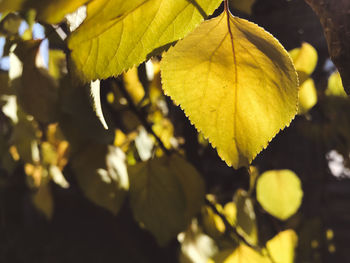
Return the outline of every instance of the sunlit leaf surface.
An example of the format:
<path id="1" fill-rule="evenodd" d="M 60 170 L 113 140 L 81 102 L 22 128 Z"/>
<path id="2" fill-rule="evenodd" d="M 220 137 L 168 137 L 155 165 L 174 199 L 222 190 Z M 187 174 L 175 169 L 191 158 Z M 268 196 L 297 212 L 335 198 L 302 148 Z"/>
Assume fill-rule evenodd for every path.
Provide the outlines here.
<path id="1" fill-rule="evenodd" d="M 294 230 L 289 229 L 291 230 L 286 230 L 277 234 L 275 237 L 268 241 L 266 245 L 269 252 L 275 263 L 293 263 L 294 261 L 295 253 L 295 249 L 297 245 L 298 239 L 298 237 Z"/>
<path id="2" fill-rule="evenodd" d="M 196 27 L 205 17 L 213 12 L 220 4 L 222 0 L 131 0 L 127 1 L 123 0 L 101 0 L 89 2 L 87 9 L 87 18 L 79 28 L 73 33 L 68 42 L 68 46 L 72 51 L 71 56 L 77 72 L 83 80 L 105 79 L 111 76 L 116 76 L 135 65 L 137 65 L 153 54 L 159 54 L 165 47 L 182 38 Z"/>
<path id="3" fill-rule="evenodd" d="M 276 39 L 257 25 L 237 17 L 229 16 L 224 12 L 220 16 L 202 23 L 197 29 L 182 40 L 164 56 L 161 65 L 163 86 L 165 93 L 173 99 L 175 103 L 180 105 L 196 128 L 203 133 L 217 150 L 220 157 L 235 168 L 248 165 L 278 132 L 290 123 L 297 111 L 298 89 L 298 82 L 295 70 L 288 54 Z"/>
<path id="4" fill-rule="evenodd" d="M 272 215 L 282 220 L 286 220 L 296 212 L 300 206 L 302 201 L 303 193 L 300 180 L 297 175 L 293 172 L 289 170 L 272 170 L 263 173 L 258 179 L 257 184 L 256 190 L 257 194 L 257 199 L 263 208 Z"/>

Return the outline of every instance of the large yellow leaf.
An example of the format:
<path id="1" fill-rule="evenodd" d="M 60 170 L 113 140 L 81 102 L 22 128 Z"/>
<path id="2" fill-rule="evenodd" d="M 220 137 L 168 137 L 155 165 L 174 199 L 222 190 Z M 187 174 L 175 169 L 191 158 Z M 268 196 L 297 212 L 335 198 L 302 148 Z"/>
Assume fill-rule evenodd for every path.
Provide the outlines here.
<path id="1" fill-rule="evenodd" d="M 258 179 L 256 189 L 257 199 L 263 208 L 272 215 L 282 220 L 286 220 L 297 211 L 300 206 L 302 201 L 303 193 L 300 180 L 297 175 L 293 172 L 289 170 L 272 170 L 263 173 Z"/>
<path id="2" fill-rule="evenodd" d="M 273 260 L 273 262 L 278 263 L 293 263 L 294 261 L 295 253 L 295 249 L 297 245 L 298 237 L 294 230 L 289 229 L 279 233 L 273 238 L 267 242 L 266 246 Z"/>
<path id="3" fill-rule="evenodd" d="M 183 40 L 179 41 L 175 47 L 170 49 L 161 62 L 162 80 L 165 93 L 184 109 L 185 113 L 198 130 L 202 132 L 217 150 L 220 157 L 235 168 L 248 165 L 278 132 L 290 123 L 297 111 L 298 91 L 298 82 L 296 73 L 290 58 L 279 42 L 268 33 L 256 25 L 243 19 L 231 16 L 225 12 L 218 17 L 205 22 Z"/>
<path id="4" fill-rule="evenodd" d="M 130 184 L 130 202 L 134 217 L 139 222 L 156 237 L 159 244 L 164 244 L 173 238 L 189 224 L 193 216 L 199 211 L 204 199 L 204 184 L 199 174 L 190 164 L 180 157 L 173 155 L 173 156 L 150 160 L 147 162 L 137 164 L 129 168 Z"/>
<path id="5" fill-rule="evenodd" d="M 96 0 L 89 3 L 87 9 L 87 18 L 83 23 L 71 36 L 68 42 L 69 47 L 72 51 L 71 55 L 75 69 L 82 79 L 86 81 L 97 79 L 104 79 L 112 76 L 116 76 L 135 65 L 145 61 L 147 57 L 160 51 L 165 47 L 183 37 L 197 26 L 198 23 L 202 21 L 204 16 L 211 14 L 219 5 L 223 1 L 219 0 L 126 0 Z"/>

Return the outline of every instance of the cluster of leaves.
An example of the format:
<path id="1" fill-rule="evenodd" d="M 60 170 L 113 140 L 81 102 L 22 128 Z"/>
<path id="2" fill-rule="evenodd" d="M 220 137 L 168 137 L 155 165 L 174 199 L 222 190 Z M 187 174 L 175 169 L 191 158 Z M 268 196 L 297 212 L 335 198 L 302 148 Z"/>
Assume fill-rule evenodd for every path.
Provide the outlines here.
<path id="1" fill-rule="evenodd" d="M 288 53 L 274 37 L 257 25 L 232 15 L 229 10 L 228 1 L 224 1 L 223 12 L 208 19 L 221 4 L 222 0 L 143 0 L 43 1 L 9 0 L 1 2 L 1 33 L 6 39 L 3 57 L 9 56 L 9 70 L 1 72 L 0 94 L 2 111 L 7 117 L 8 129 L 1 134 L 0 156 L 1 168 L 11 175 L 22 165 L 32 192 L 33 203 L 49 220 L 54 215 L 54 204 L 51 191 L 52 182 L 68 189 L 72 179 L 67 177 L 66 171 L 68 166 L 72 169 L 74 178 L 88 200 L 117 215 L 127 199 L 134 218 L 140 227 L 152 233 L 161 247 L 177 237 L 181 246 L 180 261 L 185 262 L 293 262 L 298 237 L 293 229 L 283 230 L 266 242 L 259 240 L 256 212 L 256 206 L 283 222 L 298 212 L 303 194 L 300 181 L 294 172 L 287 170 L 271 170 L 260 175 L 250 163 L 279 131 L 287 126 L 297 113 L 306 115 L 317 102 L 317 95 L 311 75 L 317 63 L 317 52 L 307 43 Z M 233 201 L 220 204 L 215 196 L 208 194 L 209 190 L 197 169 L 187 160 L 183 137 L 178 136 L 169 112 L 169 102 L 163 91 L 182 109 L 200 133 L 202 145 L 207 145 L 206 137 L 227 165 L 237 168 L 246 167 L 251 179 L 249 190 L 238 189 L 234 194 Z M 44 26 L 50 48 L 47 68 L 43 62 L 43 57 L 39 50 L 44 40 L 33 40 L 33 27 L 36 22 Z M 344 96 L 338 74 L 330 78 L 329 88 L 325 94 Z M 249 14 L 252 1 L 230 1 L 231 6 Z M 28 29 L 20 35 L 19 28 L 22 23 L 27 23 Z M 67 15 L 79 8 L 75 14 Z"/>

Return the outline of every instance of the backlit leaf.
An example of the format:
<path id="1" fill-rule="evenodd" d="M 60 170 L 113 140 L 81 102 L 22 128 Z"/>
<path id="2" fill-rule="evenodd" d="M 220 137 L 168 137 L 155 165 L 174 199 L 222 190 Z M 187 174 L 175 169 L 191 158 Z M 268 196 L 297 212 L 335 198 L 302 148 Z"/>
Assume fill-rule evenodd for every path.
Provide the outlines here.
<path id="1" fill-rule="evenodd" d="M 229 16 L 225 12 L 218 17 L 204 22 L 194 31 L 168 51 L 161 61 L 162 79 L 165 93 L 184 109 L 185 113 L 198 130 L 202 132 L 217 149 L 219 155 L 227 164 L 236 168 L 248 165 L 279 131 L 289 124 L 297 111 L 298 89 L 298 82 L 295 70 L 288 54 L 275 38 L 261 28 L 252 23 L 240 18 Z"/>
<path id="2" fill-rule="evenodd" d="M 298 239 L 297 235 L 294 230 L 289 229 L 291 230 L 286 230 L 277 234 L 276 236 L 267 242 L 266 246 L 271 256 L 275 263 L 293 263 L 294 261 L 295 253 L 295 249 L 297 245 Z"/>
<path id="3" fill-rule="evenodd" d="M 318 55 L 316 49 L 311 45 L 305 42 L 304 42 L 300 48 L 296 48 L 290 51 L 289 50 L 290 55 L 293 59 L 294 65 L 298 73 L 300 85 L 301 84 L 312 74 L 313 70 L 314 71 L 317 64 L 318 59 Z"/>
<path id="4" fill-rule="evenodd" d="M 314 82 L 312 78 L 308 78 L 300 87 L 299 92 L 299 113 L 301 114 L 305 113 L 311 109 L 317 102 L 317 93 Z"/>
<path id="5" fill-rule="evenodd" d="M 159 244 L 163 245 L 173 238 L 181 231 L 185 229 L 190 222 L 193 216 L 199 211 L 204 199 L 204 184 L 199 174 L 190 164 L 180 157 L 174 155 L 169 157 L 165 156 L 158 159 L 152 159 L 147 162 L 139 163 L 129 167 L 130 185 L 130 202 L 134 217 L 139 222 L 156 237 Z"/>
<path id="6" fill-rule="evenodd" d="M 342 83 L 341 77 L 339 73 L 339 72 L 336 71 L 329 77 L 328 82 L 328 86 L 326 91 L 325 92 L 326 95 L 331 96 L 338 96 L 346 98 L 347 96 L 347 95 L 344 90 Z"/>
<path id="7" fill-rule="evenodd" d="M 213 12 L 220 4 L 222 0 L 131 0 L 127 1 L 123 0 L 100 0 L 89 2 L 87 9 L 87 18 L 82 24 L 71 36 L 68 42 L 68 46 L 72 51 L 71 56 L 77 72 L 83 80 L 87 81 L 97 79 L 103 79 L 121 74 L 124 71 L 144 61 L 151 55 L 159 53 L 172 43 L 183 37 L 197 26 L 205 17 Z"/>
<path id="8" fill-rule="evenodd" d="M 272 170 L 263 173 L 258 179 L 257 184 L 256 190 L 257 194 L 257 199 L 263 208 L 272 215 L 282 220 L 286 220 L 297 211 L 302 201 L 303 193 L 300 180 L 295 173 L 289 170 Z"/>

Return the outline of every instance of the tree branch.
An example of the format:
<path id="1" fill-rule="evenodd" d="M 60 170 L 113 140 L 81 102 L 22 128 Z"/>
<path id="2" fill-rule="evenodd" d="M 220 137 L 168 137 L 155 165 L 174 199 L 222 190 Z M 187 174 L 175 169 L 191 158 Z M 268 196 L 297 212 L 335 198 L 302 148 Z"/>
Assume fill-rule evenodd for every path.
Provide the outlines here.
<path id="1" fill-rule="evenodd" d="M 328 46 L 329 53 L 332 60 L 336 66 L 342 78 L 344 88 L 347 94 L 350 95 L 350 0 L 305 0 L 311 7 L 318 16 L 323 27 Z"/>

